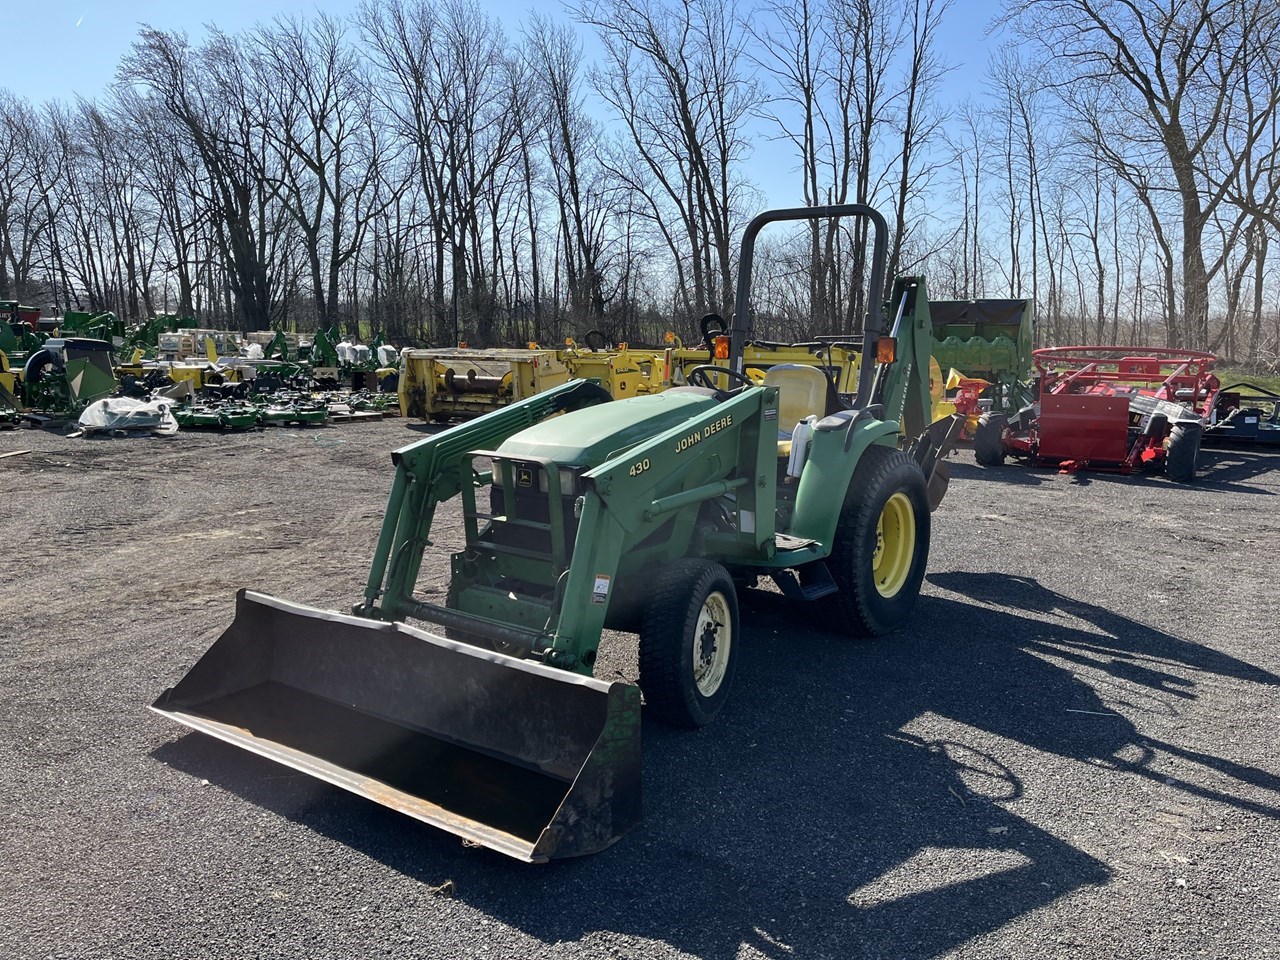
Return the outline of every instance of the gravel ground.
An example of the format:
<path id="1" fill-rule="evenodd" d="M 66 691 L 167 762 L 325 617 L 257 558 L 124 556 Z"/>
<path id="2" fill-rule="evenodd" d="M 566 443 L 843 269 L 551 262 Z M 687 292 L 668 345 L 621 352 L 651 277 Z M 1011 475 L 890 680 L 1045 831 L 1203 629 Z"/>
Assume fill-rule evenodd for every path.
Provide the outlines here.
<path id="1" fill-rule="evenodd" d="M 387 451 L 423 435 L 409 422 L 392 420 L 311 430 L 277 429 L 241 435 L 89 440 L 36 431 L 0 432 L 0 452 L 30 450 L 0 461 L 5 589 L 0 597 L 0 810 L 0 958 L 443 957 L 968 958 L 1280 957 L 1280 601 L 1274 579 L 1280 538 L 1280 474 L 1261 456 L 1205 453 L 1201 481 L 1187 489 L 1156 479 L 1064 475 L 1014 466 L 983 471 L 960 453 L 950 494 L 935 518 L 930 572 L 911 628 L 889 638 L 858 644 L 805 627 L 804 612 L 765 595 L 744 608 L 745 645 L 732 701 L 714 726 L 678 734 L 645 722 L 645 823 L 603 855 L 530 868 L 169 722 L 144 707 L 181 676 L 232 619 L 235 589 L 246 585 L 301 602 L 342 609 L 359 598 L 392 474 Z M 597 675 L 635 679 L 634 649 L 611 637 Z"/>

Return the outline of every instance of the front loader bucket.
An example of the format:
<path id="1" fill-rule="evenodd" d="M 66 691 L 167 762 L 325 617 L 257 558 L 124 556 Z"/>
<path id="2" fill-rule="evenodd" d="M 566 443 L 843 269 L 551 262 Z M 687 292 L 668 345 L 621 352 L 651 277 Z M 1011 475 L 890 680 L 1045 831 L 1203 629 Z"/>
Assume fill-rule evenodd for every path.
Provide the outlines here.
<path id="1" fill-rule="evenodd" d="M 163 694 L 151 708 L 172 719 L 518 859 L 533 862 L 592 853 L 607 847 L 640 821 L 640 707 L 637 687 L 605 682 L 441 638 L 403 624 L 375 621 L 304 606 L 241 590 L 234 622 L 177 685 Z"/>

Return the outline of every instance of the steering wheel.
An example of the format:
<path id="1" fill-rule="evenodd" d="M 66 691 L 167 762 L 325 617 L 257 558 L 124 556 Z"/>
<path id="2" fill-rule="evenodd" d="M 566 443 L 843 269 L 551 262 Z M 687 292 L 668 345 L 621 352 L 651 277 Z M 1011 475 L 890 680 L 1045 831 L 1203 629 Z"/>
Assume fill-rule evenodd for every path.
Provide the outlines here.
<path id="1" fill-rule="evenodd" d="M 722 398 L 734 395 L 747 387 L 752 387 L 756 385 L 749 375 L 731 368 L 707 364 L 696 366 L 689 371 L 686 377 L 688 384 L 714 390 Z M 725 376 L 728 380 L 737 382 L 739 386 L 728 389 L 722 389 L 716 385 L 715 380 L 716 376 Z"/>

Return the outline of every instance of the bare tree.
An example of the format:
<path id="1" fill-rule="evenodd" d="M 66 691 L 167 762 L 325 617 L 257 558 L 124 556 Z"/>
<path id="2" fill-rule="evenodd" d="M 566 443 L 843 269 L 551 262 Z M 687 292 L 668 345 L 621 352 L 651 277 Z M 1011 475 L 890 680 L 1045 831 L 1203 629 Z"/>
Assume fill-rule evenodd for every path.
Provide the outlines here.
<path id="1" fill-rule="evenodd" d="M 493 271 L 482 236 L 492 239 L 491 201 L 500 169 L 517 157 L 516 114 L 510 108 L 505 63 L 507 57 L 505 39 L 495 20 L 482 13 L 474 0 L 449 0 L 439 8 L 417 0 L 371 0 L 360 10 L 359 23 L 389 85 L 381 100 L 396 121 L 398 133 L 416 146 L 421 192 L 427 206 L 435 250 L 433 280 L 438 331 L 447 331 L 446 339 L 457 339 L 464 319 L 463 308 L 476 324 L 480 342 L 492 340 L 494 317 L 491 300 Z M 446 264 L 450 267 L 451 304 L 444 301 Z"/>
<path id="2" fill-rule="evenodd" d="M 38 253 L 38 245 L 48 226 L 43 185 L 47 181 L 41 176 L 43 131 L 40 117 L 28 103 L 0 88 L 0 299 L 29 298 L 37 293 L 33 269 Z"/>
<path id="3" fill-rule="evenodd" d="M 335 20 L 321 14 L 309 21 L 282 19 L 249 35 L 250 57 L 269 96 L 270 121 L 266 130 L 284 182 L 279 197 L 300 230 L 319 325 L 328 328 L 338 319 L 340 279 L 344 268 L 360 249 L 382 145 L 379 127 L 374 121 L 372 92 L 355 50 L 346 44 L 342 26 Z M 349 334 L 358 335 L 355 315 L 347 313 Z"/>
<path id="4" fill-rule="evenodd" d="M 934 37 L 950 0 L 805 0 L 799 4 L 769 3 L 754 27 L 760 65 L 775 81 L 762 114 L 798 152 L 802 194 L 808 203 L 866 203 L 891 209 L 890 275 L 899 270 L 915 224 L 910 215 L 911 204 L 926 191 L 932 170 L 925 163 L 927 143 L 938 133 L 941 116 L 933 100 L 946 69 L 934 50 Z M 858 329 L 866 305 L 864 301 L 866 222 L 808 224 L 811 321 L 815 332 Z"/>
<path id="5" fill-rule="evenodd" d="M 265 329 L 271 325 L 274 306 L 279 306 L 273 285 L 288 286 L 290 239 L 278 199 L 281 179 L 269 148 L 267 126 L 269 92 L 257 84 L 238 41 L 214 30 L 205 46 L 193 49 L 185 36 L 144 28 L 119 70 L 122 80 L 145 87 L 179 123 L 200 158 L 207 179 L 208 195 L 202 198 L 208 206 L 221 260 L 227 265 L 229 285 L 245 329 Z"/>
<path id="6" fill-rule="evenodd" d="M 940 127 L 941 118 L 935 104 L 938 86 L 949 68 L 936 52 L 936 38 L 943 19 L 950 8 L 952 0 L 912 0 L 906 12 L 910 20 L 909 60 L 898 101 L 901 130 L 897 185 L 894 196 L 894 226 L 888 261 L 886 282 L 890 284 L 902 267 L 903 251 L 909 244 L 910 223 L 908 213 L 910 201 L 924 194 L 929 173 L 922 165 L 922 154 Z"/>
<path id="7" fill-rule="evenodd" d="M 592 326 L 604 318 L 606 304 L 605 279 L 606 232 L 612 210 L 611 189 L 604 183 L 599 153 L 600 125 L 585 109 L 581 82 L 582 46 L 567 25 L 555 25 L 545 18 L 534 18 L 530 28 L 525 52 L 535 71 L 540 100 L 545 104 L 545 148 L 556 207 L 561 251 L 569 295 L 568 309 L 572 319 Z"/>
<path id="8" fill-rule="evenodd" d="M 1177 200 L 1176 219 L 1161 230 L 1180 233 L 1181 312 L 1170 316 L 1169 342 L 1202 347 L 1208 344 L 1209 283 L 1221 262 L 1206 264 L 1205 233 L 1211 217 L 1227 195 L 1225 182 L 1215 187 L 1204 176 L 1206 157 L 1231 119 L 1249 54 L 1262 43 L 1273 42 L 1277 27 L 1274 7 L 1249 0 L 1177 0 L 1171 4 L 1149 0 L 1016 0 L 1007 11 L 1024 36 L 1041 45 L 1060 72 L 1058 83 L 1066 105 L 1091 111 L 1082 118 L 1096 134 L 1094 145 L 1110 144 L 1116 173 L 1126 178 L 1137 171 L 1143 181 L 1132 186 L 1146 195 L 1148 210 L 1165 219 L 1157 194 L 1169 190 Z"/>
<path id="9" fill-rule="evenodd" d="M 643 200 L 643 208 L 675 259 L 682 308 L 692 315 L 733 303 L 732 243 L 744 187 L 738 167 L 748 150 L 744 124 L 755 99 L 754 82 L 745 72 L 745 35 L 732 5 L 715 0 L 593 0 L 573 9 L 575 17 L 597 30 L 605 50 L 606 64 L 592 73 L 595 87 L 626 128 L 626 148 L 636 162 L 616 161 L 610 171 Z"/>

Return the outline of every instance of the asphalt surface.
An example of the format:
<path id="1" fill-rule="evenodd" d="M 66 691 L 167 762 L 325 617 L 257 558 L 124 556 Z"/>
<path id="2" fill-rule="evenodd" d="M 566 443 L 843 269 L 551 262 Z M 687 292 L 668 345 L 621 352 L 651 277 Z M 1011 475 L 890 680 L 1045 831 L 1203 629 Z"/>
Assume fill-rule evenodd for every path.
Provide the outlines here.
<path id="1" fill-rule="evenodd" d="M 930 572 L 911 627 L 889 638 L 855 643 L 806 626 L 805 611 L 765 595 L 744 606 L 744 648 L 732 700 L 714 725 L 690 734 L 644 722 L 644 823 L 605 854 L 531 868 L 167 721 L 145 707 L 179 679 L 233 618 L 234 592 L 242 586 L 337 610 L 359 599 L 392 474 L 388 451 L 423 434 L 403 420 L 302 430 L 283 428 L 241 435 L 92 440 L 36 431 L 0 432 L 0 468 L 4 587 L 0 595 L 0 958 L 706 957 L 710 958 L 1280 957 L 1280 590 L 1280 471 L 1262 456 L 1205 452 L 1197 484 L 1180 488 L 1157 477 L 1064 476 L 1017 466 L 983 470 L 959 453 L 949 496 L 935 517 Z M 635 652 L 622 636 L 608 638 L 596 675 L 635 680 Z M 441 551 L 456 541 L 454 512 L 437 521 Z M 423 587 L 445 583 L 440 565 L 427 567 Z"/>

